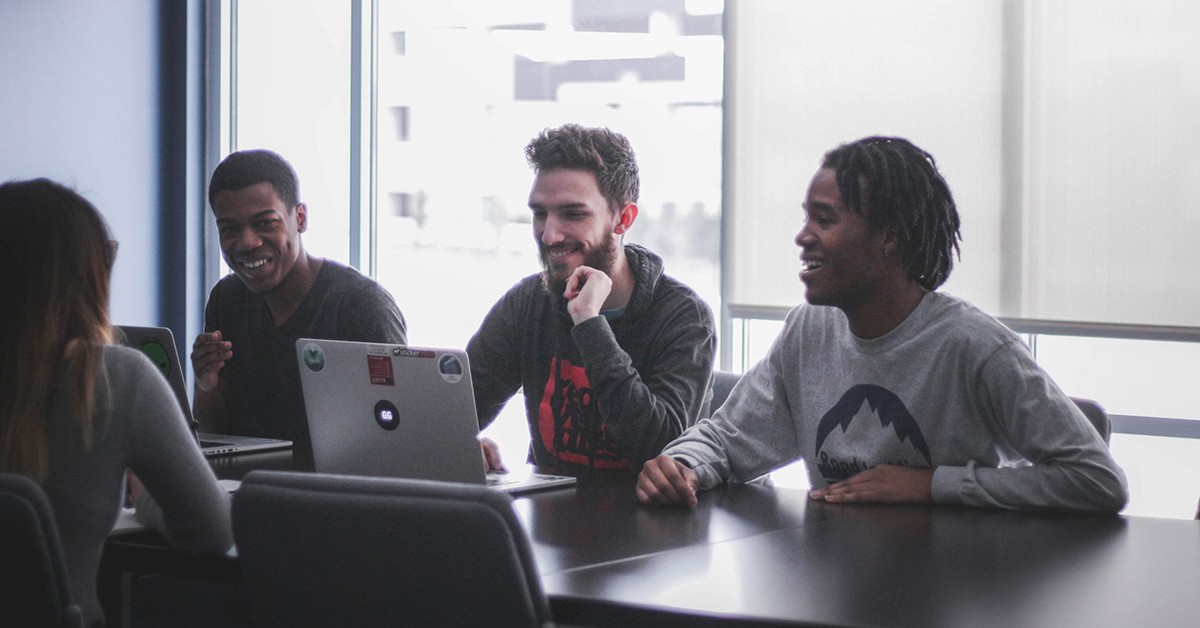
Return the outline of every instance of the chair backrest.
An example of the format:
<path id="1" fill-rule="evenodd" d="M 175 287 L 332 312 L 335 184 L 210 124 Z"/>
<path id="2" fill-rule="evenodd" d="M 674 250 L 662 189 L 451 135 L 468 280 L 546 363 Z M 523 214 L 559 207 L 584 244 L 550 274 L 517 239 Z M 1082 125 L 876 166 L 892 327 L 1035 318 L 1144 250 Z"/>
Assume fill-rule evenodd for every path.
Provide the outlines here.
<path id="1" fill-rule="evenodd" d="M 713 394 L 710 406 L 710 417 L 725 402 L 733 388 L 740 379 L 741 375 L 736 373 L 724 371 L 713 371 Z"/>
<path id="2" fill-rule="evenodd" d="M 82 611 L 73 601 L 58 532 L 49 503 L 40 486 L 24 475 L 0 473 L 0 625 L 82 626 Z"/>
<path id="3" fill-rule="evenodd" d="M 238 556 L 257 626 L 349 625 L 476 626 L 552 626 L 549 605 L 538 576 L 526 534 L 515 516 L 510 496 L 481 486 L 413 480 L 258 470 L 247 475 L 233 498 L 233 525 Z"/>
<path id="4" fill-rule="evenodd" d="M 1111 421 L 1104 407 L 1098 402 L 1091 399 L 1076 397 L 1071 397 L 1072 401 L 1076 404 L 1096 429 L 1106 444 L 1110 444 L 1111 430 Z"/>

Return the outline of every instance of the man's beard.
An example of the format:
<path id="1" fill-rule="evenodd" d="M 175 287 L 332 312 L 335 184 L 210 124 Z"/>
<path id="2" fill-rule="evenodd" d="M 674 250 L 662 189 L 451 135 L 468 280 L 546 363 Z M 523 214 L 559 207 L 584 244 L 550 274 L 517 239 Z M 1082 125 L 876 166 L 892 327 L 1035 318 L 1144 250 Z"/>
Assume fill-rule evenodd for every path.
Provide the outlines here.
<path id="1" fill-rule="evenodd" d="M 600 245 L 585 251 L 582 265 L 591 267 L 603 272 L 611 277 L 611 270 L 617 259 L 617 255 L 620 254 L 620 246 L 615 234 L 608 233 Z M 570 273 L 560 278 L 554 276 L 549 258 L 548 247 L 542 243 L 538 241 L 539 258 L 543 266 L 542 279 L 543 288 L 551 295 L 560 296 L 564 294 Z"/>

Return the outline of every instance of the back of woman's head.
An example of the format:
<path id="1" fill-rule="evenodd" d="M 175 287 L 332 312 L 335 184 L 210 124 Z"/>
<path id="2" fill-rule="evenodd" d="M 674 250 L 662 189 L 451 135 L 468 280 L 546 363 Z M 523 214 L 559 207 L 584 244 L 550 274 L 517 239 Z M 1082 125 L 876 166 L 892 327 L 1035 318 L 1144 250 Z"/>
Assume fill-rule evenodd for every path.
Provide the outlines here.
<path id="1" fill-rule="evenodd" d="M 109 284 L 114 251 L 106 225 L 94 206 L 74 191 L 46 179 L 8 182 L 0 186 L 0 394 L 0 469 L 21 472 L 41 480 L 46 470 L 45 426 L 56 381 L 65 376 L 75 380 L 73 406 L 85 439 L 90 440 L 94 377 L 100 367 L 102 345 L 111 341 L 112 333 L 108 318 Z"/>

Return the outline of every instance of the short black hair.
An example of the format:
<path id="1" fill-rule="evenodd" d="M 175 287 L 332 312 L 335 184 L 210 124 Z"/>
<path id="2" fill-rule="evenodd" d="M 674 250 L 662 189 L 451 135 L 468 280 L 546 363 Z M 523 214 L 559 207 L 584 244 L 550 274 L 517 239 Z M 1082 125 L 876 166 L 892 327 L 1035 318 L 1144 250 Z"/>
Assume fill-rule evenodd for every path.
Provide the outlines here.
<path id="1" fill-rule="evenodd" d="M 209 183 L 208 196 L 210 205 L 215 211 L 215 198 L 221 191 L 236 191 L 265 182 L 270 184 L 279 198 L 289 210 L 299 203 L 299 183 L 297 174 L 291 164 L 279 154 L 266 149 L 253 149 L 234 152 L 227 156 L 216 168 Z"/>
<path id="2" fill-rule="evenodd" d="M 912 278 L 926 290 L 935 290 L 944 283 L 951 273 L 955 257 L 959 257 L 960 220 L 949 186 L 939 171 L 933 156 L 904 138 L 872 136 L 838 146 L 825 154 L 821 167 L 834 170 L 839 191 L 849 209 L 865 216 L 869 228 L 875 231 L 889 227 L 895 230 L 902 262 Z"/>
<path id="3" fill-rule="evenodd" d="M 535 172 L 560 168 L 591 171 L 596 177 L 599 189 L 613 211 L 618 211 L 626 205 L 637 202 L 639 195 L 639 172 L 634 151 L 626 137 L 607 128 L 590 128 L 575 124 L 567 124 L 554 129 L 545 129 L 526 146 L 525 153 L 528 162 Z"/>

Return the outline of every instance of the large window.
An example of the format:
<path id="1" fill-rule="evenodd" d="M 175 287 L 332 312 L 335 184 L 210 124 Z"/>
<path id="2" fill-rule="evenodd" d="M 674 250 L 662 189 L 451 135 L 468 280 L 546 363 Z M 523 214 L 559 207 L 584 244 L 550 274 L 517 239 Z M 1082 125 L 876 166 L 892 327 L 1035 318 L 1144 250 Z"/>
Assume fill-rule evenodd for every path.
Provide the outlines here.
<path id="1" fill-rule="evenodd" d="M 370 272 L 394 295 L 409 324 L 409 342 L 429 346 L 464 346 L 494 302 L 520 278 L 539 271 L 527 197 L 533 177 L 522 149 L 540 130 L 569 122 L 608 127 L 628 137 L 637 155 L 642 180 L 638 219 L 625 241 L 643 244 L 664 257 L 667 272 L 689 284 L 718 310 L 721 188 L 723 55 L 721 2 L 671 1 L 625 3 L 384 0 L 369 2 L 314 0 L 239 0 L 231 6 L 232 93 L 226 101 L 234 113 L 229 123 L 230 149 L 265 147 L 279 151 L 296 165 L 312 222 L 304 242 L 311 252 L 350 263 Z M 527 433 L 519 399 L 493 427 L 508 459 L 523 459 Z"/>
<path id="2" fill-rule="evenodd" d="M 232 74 L 232 94 L 227 106 L 232 109 L 229 150 L 268 148 L 286 157 L 299 172 L 301 200 L 309 206 L 310 230 L 303 235 L 306 247 L 317 254 L 349 263 L 351 235 L 350 221 L 354 208 L 349 207 L 351 180 L 351 93 L 350 88 L 351 14 L 349 1 L 242 0 L 236 3 L 237 12 L 233 27 L 236 56 Z"/>
<path id="3" fill-rule="evenodd" d="M 232 109 L 224 151 L 256 147 L 276 149 L 296 165 L 313 224 L 304 241 L 311 252 L 354 264 L 371 273 L 394 294 L 410 325 L 412 343 L 462 347 L 494 301 L 518 279 L 539 270 L 526 198 L 533 178 L 522 153 L 525 144 L 543 129 L 569 122 L 612 128 L 629 138 L 638 157 L 642 180 L 638 219 L 626 240 L 643 244 L 665 257 L 667 272 L 691 285 L 717 309 L 719 302 L 718 256 L 720 235 L 723 54 L 721 2 L 670 1 L 630 3 L 381 0 L 377 3 L 321 0 L 240 0 L 230 6 L 231 94 L 221 105 Z"/>
<path id="4" fill-rule="evenodd" d="M 721 367 L 741 371 L 765 352 L 785 311 L 802 300 L 794 243 L 806 183 L 828 147 L 869 134 L 905 135 L 935 154 L 951 185 L 963 216 L 963 257 L 945 290 L 967 298 L 1027 335 L 1040 360 L 1070 394 L 1100 399 L 1116 417 L 1113 447 L 1135 486 L 1130 513 L 1189 515 L 1199 487 L 1168 478 L 1200 476 L 1199 394 L 1187 376 L 1200 361 L 1200 295 L 1189 275 L 1200 261 L 1187 243 L 1197 219 L 1200 118 L 1200 48 L 1194 35 L 1200 8 L 1184 0 L 1155 0 L 1132 8 L 1125 2 L 1003 0 L 912 2 L 869 0 L 842 2 L 657 0 L 648 2 L 344 0 L 225 0 L 212 28 L 224 25 L 226 94 L 212 100 L 222 119 L 211 163 L 232 148 L 275 148 L 296 164 L 314 222 L 305 242 L 314 253 L 346 261 L 375 276 L 394 294 L 409 321 L 413 344 L 463 346 L 494 300 L 521 277 L 539 270 L 526 202 L 531 176 L 521 149 L 537 131 L 566 122 L 608 126 L 631 138 L 643 176 L 639 219 L 629 237 L 663 254 L 669 272 L 695 287 L 721 317 Z M 513 419 L 513 439 L 522 440 L 523 420 Z"/>
<path id="5" fill-rule="evenodd" d="M 937 158 L 955 194 L 963 221 L 963 255 L 945 288 L 1028 332 L 1133 337 L 1148 340 L 1200 340 L 1200 290 L 1188 289 L 1200 257 L 1184 236 L 1200 223 L 1199 145 L 1200 53 L 1194 34 L 1200 11 L 1194 3 L 1164 0 L 1135 8 L 1118 1 L 1015 2 L 1005 0 L 919 3 L 865 0 L 827 5 L 768 0 L 729 4 L 730 87 L 728 91 L 727 214 L 729 219 L 726 302 L 736 317 L 779 316 L 802 298 L 791 237 L 799 227 L 799 201 L 823 151 L 841 142 L 873 134 L 903 135 L 929 150 Z M 1184 395 L 1166 416 L 1194 415 L 1194 397 Z M 1161 344 L 1164 362 L 1184 355 Z M 801 23 L 805 37 L 794 36 Z"/>
<path id="6" fill-rule="evenodd" d="M 620 3 L 385 0 L 379 3 L 378 175 L 377 278 L 401 300 L 411 324 L 413 342 L 463 346 L 493 302 L 518 279 L 539 270 L 527 201 L 532 175 L 522 152 L 527 142 L 543 129 L 569 122 L 608 127 L 628 136 L 637 154 L 642 181 L 639 216 L 627 240 L 644 244 L 665 258 L 667 272 L 690 284 L 715 305 L 719 297 L 717 277 L 720 205 L 722 50 L 720 4 L 709 3 L 703 14 L 688 12 L 694 3 L 672 2 Z"/>

